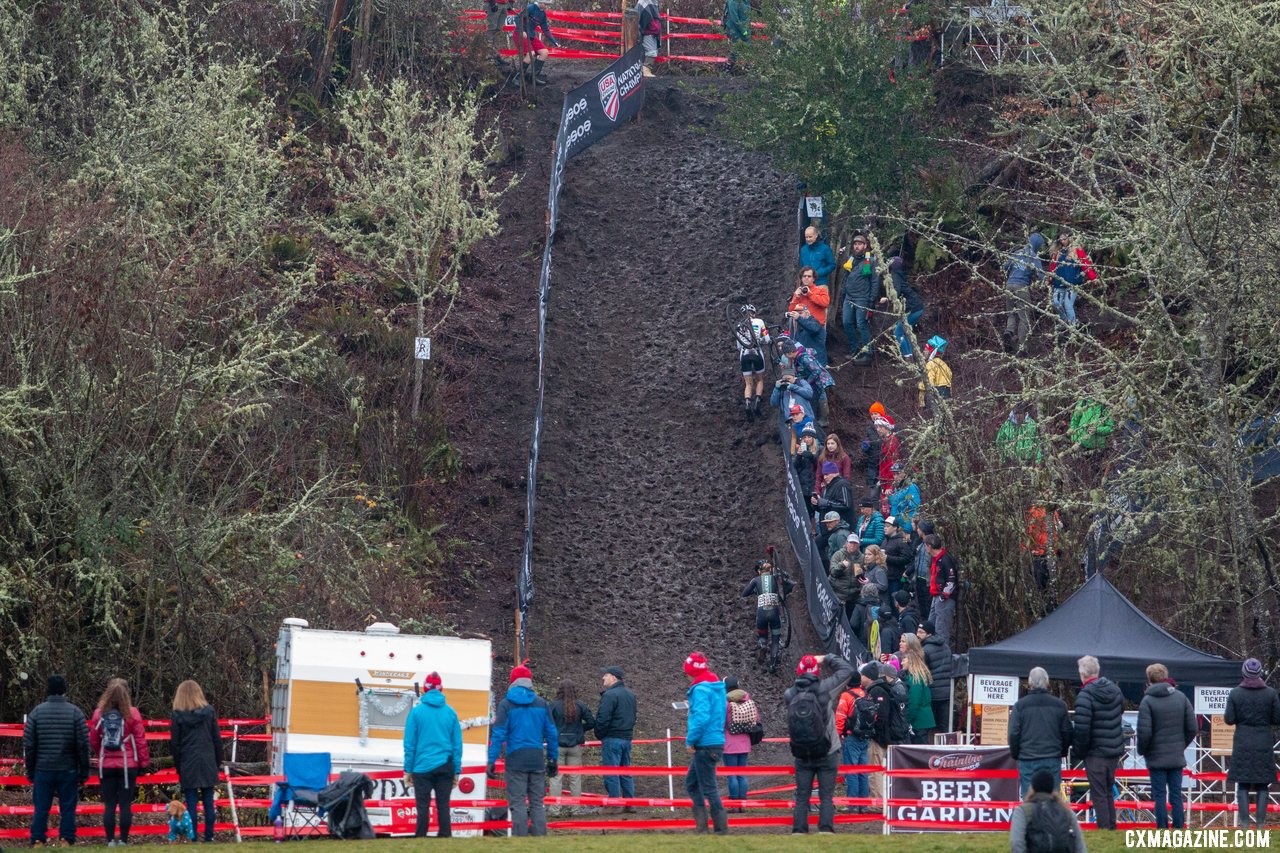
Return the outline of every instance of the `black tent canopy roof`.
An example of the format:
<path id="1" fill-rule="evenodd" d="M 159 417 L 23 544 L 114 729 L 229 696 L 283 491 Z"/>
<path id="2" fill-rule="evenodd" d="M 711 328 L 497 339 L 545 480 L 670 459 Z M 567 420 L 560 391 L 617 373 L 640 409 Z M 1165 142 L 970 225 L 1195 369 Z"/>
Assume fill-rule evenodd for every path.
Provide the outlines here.
<path id="1" fill-rule="evenodd" d="M 1022 632 L 997 643 L 969 650 L 969 671 L 975 674 L 1026 677 L 1031 667 L 1043 666 L 1052 679 L 1078 681 L 1077 659 L 1090 653 L 1100 660 L 1102 675 L 1116 682 L 1145 682 L 1145 668 L 1153 662 L 1166 664 L 1172 678 L 1183 685 L 1234 686 L 1240 682 L 1240 663 L 1199 651 L 1177 640 L 1132 604 L 1099 572 L 1049 615 Z"/>

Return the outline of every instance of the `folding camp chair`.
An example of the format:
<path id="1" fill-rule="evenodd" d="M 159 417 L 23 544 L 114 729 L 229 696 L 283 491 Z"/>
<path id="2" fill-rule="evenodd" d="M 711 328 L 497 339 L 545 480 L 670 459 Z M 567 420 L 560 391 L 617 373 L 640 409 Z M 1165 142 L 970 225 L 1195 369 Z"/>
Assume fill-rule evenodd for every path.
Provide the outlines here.
<path id="1" fill-rule="evenodd" d="M 279 783 L 276 798 L 288 837 L 294 839 L 320 834 L 328 834 L 324 821 L 324 810 L 320 808 L 317 797 L 319 792 L 328 785 L 331 768 L 331 753 L 286 753 L 283 757 L 283 773 L 286 781 Z"/>

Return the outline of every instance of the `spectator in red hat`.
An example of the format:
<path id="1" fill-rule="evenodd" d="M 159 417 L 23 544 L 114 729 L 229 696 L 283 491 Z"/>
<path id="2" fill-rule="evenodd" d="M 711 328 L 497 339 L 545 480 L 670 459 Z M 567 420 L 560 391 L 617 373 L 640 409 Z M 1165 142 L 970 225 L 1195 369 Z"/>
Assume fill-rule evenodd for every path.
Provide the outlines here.
<path id="1" fill-rule="evenodd" d="M 486 773 L 491 778 L 496 778 L 496 760 L 506 754 L 505 770 L 507 797 L 511 812 L 513 835 L 520 837 L 530 835 L 541 836 L 546 834 L 545 798 L 547 777 L 558 775 L 558 734 L 545 701 L 534 693 L 530 669 L 523 664 L 512 669 L 510 687 L 497 709 L 491 730 Z"/>
<path id="2" fill-rule="evenodd" d="M 458 784 L 462 766 L 462 735 L 458 714 L 446 703 L 439 674 L 431 671 L 424 680 L 425 691 L 408 715 L 403 735 L 405 784 L 413 788 L 417 813 L 414 837 L 427 837 L 432 796 L 436 803 L 438 827 L 437 837 L 451 837 L 450 799 L 453 788 Z"/>
<path id="3" fill-rule="evenodd" d="M 795 763 L 796 788 L 792 833 L 807 833 L 813 783 L 816 776 L 819 789 L 819 833 L 834 833 L 834 794 L 836 777 L 842 745 L 835 723 L 835 710 L 841 691 L 854 671 L 852 666 L 837 655 L 829 654 L 820 656 L 804 655 L 797 666 L 795 683 L 783 694 L 787 710 L 789 740 Z M 830 675 L 820 680 L 820 670 L 824 665 Z"/>
<path id="4" fill-rule="evenodd" d="M 727 834 L 727 812 L 722 802 L 716 779 L 716 767 L 721 761 L 725 743 L 726 697 L 725 685 L 709 668 L 706 657 L 702 652 L 694 651 L 684 661 L 684 671 L 690 682 L 687 693 L 689 716 L 686 743 L 691 759 L 685 782 L 686 790 L 691 797 L 695 831 L 702 834 L 707 831 L 708 809 L 715 834 Z"/>

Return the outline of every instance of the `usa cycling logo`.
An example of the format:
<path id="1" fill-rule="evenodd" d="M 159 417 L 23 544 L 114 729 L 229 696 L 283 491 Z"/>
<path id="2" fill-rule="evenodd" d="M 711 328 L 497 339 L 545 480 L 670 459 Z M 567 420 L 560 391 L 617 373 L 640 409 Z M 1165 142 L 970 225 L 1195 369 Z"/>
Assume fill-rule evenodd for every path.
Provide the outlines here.
<path id="1" fill-rule="evenodd" d="M 617 79 L 613 72 L 609 72 L 598 81 L 598 87 L 601 105 L 606 117 L 611 121 L 616 122 L 620 109 L 620 96 Z"/>

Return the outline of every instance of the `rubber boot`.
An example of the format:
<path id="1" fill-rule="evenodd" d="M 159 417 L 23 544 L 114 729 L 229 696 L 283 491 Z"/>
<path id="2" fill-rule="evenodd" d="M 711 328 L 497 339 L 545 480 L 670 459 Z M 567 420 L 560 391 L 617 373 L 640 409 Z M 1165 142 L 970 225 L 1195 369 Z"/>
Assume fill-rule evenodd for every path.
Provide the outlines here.
<path id="1" fill-rule="evenodd" d="M 711 814 L 715 834 L 720 835 L 724 835 L 728 833 L 727 818 L 727 812 L 723 805 L 718 808 L 713 808 Z"/>
<path id="2" fill-rule="evenodd" d="M 533 61 L 533 75 L 534 79 L 537 84 L 544 85 L 548 83 L 547 79 L 543 74 L 544 60 L 535 57 Z"/>
<path id="3" fill-rule="evenodd" d="M 708 814 L 706 804 L 693 806 L 693 816 L 695 827 L 695 832 L 699 834 L 706 834 L 708 830 L 707 826 Z"/>

